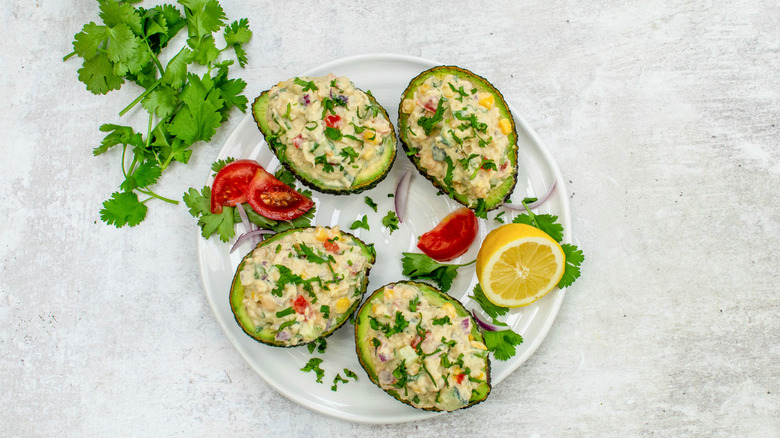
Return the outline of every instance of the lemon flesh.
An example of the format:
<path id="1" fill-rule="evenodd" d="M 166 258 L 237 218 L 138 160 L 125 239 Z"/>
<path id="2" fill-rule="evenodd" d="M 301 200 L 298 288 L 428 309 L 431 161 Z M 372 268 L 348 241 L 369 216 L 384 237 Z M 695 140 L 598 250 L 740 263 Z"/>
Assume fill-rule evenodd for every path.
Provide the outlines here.
<path id="1" fill-rule="evenodd" d="M 559 244 L 547 234 L 536 228 L 525 224 L 506 224 L 490 232 L 483 242 L 477 257 L 476 270 L 479 282 L 486 297 L 494 304 L 505 307 L 521 307 L 532 303 L 554 289 L 563 276 L 565 265 L 565 256 Z"/>

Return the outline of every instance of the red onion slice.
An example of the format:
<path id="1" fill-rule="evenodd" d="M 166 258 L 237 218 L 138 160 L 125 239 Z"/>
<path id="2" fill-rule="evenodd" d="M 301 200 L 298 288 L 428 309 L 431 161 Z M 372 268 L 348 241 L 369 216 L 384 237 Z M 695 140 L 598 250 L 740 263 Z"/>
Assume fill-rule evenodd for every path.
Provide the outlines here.
<path id="1" fill-rule="evenodd" d="M 400 222 L 403 222 L 405 216 L 408 200 L 408 196 L 411 178 L 411 173 L 407 170 L 400 179 L 396 189 L 394 197 L 396 214 Z"/>
<path id="2" fill-rule="evenodd" d="M 479 326 L 483 329 L 487 331 L 497 331 L 497 328 L 492 325 L 487 323 L 483 321 L 479 318 L 474 310 L 472 310 L 471 313 L 473 317 Z"/>
<path id="3" fill-rule="evenodd" d="M 534 202 L 527 204 L 528 209 L 534 209 L 540 206 L 546 202 L 550 198 L 556 187 L 557 181 L 553 181 L 553 183 L 545 194 Z M 525 210 L 522 204 L 503 204 L 503 207 L 514 210 Z"/>
<path id="4" fill-rule="evenodd" d="M 246 240 L 254 238 L 255 236 L 259 236 L 267 234 L 274 234 L 274 231 L 263 229 L 259 229 L 251 231 L 242 234 L 239 237 L 230 249 L 230 253 L 233 253 L 238 246 Z"/>
<path id="5" fill-rule="evenodd" d="M 253 225 L 248 219 L 246 212 L 241 203 L 237 203 L 235 207 L 238 211 L 239 215 L 244 226 L 246 232 L 250 232 L 254 230 L 254 226 Z"/>

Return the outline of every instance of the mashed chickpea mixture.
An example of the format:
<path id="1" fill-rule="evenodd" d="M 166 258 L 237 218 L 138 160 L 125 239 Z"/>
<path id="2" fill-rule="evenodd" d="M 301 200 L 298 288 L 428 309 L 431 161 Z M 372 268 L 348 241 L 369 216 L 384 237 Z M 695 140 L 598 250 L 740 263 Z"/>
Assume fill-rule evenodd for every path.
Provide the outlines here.
<path id="1" fill-rule="evenodd" d="M 238 276 L 245 289 L 243 303 L 250 319 L 258 330 L 271 329 L 275 340 L 289 346 L 313 341 L 345 319 L 347 312 L 353 310 L 361 299 L 368 271 L 373 261 L 366 256 L 357 240 L 349 234 L 341 232 L 338 227 L 318 227 L 299 230 L 258 247 L 246 258 L 244 266 Z"/>
<path id="2" fill-rule="evenodd" d="M 429 296 L 412 283 L 397 283 L 385 286 L 382 299 L 369 299 L 370 311 L 368 318 L 370 327 L 365 334 L 369 342 L 371 365 L 375 370 L 379 386 L 388 391 L 395 391 L 403 399 L 416 407 L 450 411 L 468 406 L 474 391 L 485 391 L 488 384 L 488 367 L 486 346 L 472 335 L 472 321 L 469 315 L 459 315 L 451 302 L 434 303 L 429 300 Z"/>
<path id="3" fill-rule="evenodd" d="M 511 121 L 501 115 L 493 94 L 480 91 L 468 80 L 452 75 L 443 77 L 431 76 L 416 89 L 413 96 L 402 101 L 400 111 L 408 116 L 406 137 L 411 148 L 419 159 L 419 165 L 441 185 L 468 199 L 468 206 L 473 207 L 493 189 L 503 184 L 507 178 L 513 178 L 515 167 L 510 159 L 512 146 L 509 136 L 513 131 Z"/>

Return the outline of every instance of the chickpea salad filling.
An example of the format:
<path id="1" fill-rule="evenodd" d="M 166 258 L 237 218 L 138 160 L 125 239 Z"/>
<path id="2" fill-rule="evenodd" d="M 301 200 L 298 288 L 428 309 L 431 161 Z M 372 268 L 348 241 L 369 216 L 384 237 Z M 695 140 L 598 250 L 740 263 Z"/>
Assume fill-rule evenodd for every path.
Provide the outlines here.
<path id="1" fill-rule="evenodd" d="M 514 145 L 510 141 L 510 136 L 513 132 L 513 125 L 509 118 L 502 115 L 493 93 L 481 91 L 468 80 L 451 74 L 444 77 L 430 76 L 406 98 L 401 102 L 400 112 L 408 116 L 404 136 L 409 144 L 410 152 L 419 159 L 419 165 L 442 186 L 469 200 L 468 207 L 475 207 L 478 201 L 487 197 L 491 190 L 504 184 L 506 179 L 514 177 L 515 165 L 510 158 Z"/>
<path id="2" fill-rule="evenodd" d="M 337 226 L 332 228 L 318 226 L 314 228 L 296 229 L 277 238 L 263 242 L 245 257 L 243 266 L 238 273 L 238 280 L 244 291 L 242 304 L 250 321 L 258 331 L 270 331 L 274 343 L 289 346 L 310 342 L 335 330 L 357 308 L 365 290 L 368 272 L 374 261 L 374 257 L 358 239 L 348 233 L 341 232 Z"/>
<path id="3" fill-rule="evenodd" d="M 369 327 L 360 329 L 363 333 L 356 342 L 368 350 L 359 355 L 364 366 L 373 369 L 368 373 L 375 376 L 377 385 L 400 400 L 422 409 L 451 411 L 465 407 L 485 398 L 489 390 L 489 374 L 488 351 L 465 308 L 459 313 L 453 304 L 445 298 L 432 298 L 431 294 L 445 295 L 431 287 L 413 282 L 389 284 L 370 297 L 358 317 L 361 325 L 367 322 Z"/>
<path id="4" fill-rule="evenodd" d="M 323 77 L 296 77 L 278 84 L 269 90 L 268 110 L 266 114 L 267 123 L 277 144 L 285 145 L 280 152 L 299 169 L 330 187 L 339 188 L 351 188 L 379 173 L 395 153 L 395 138 L 393 128 L 381 106 L 347 78 L 331 74 Z"/>

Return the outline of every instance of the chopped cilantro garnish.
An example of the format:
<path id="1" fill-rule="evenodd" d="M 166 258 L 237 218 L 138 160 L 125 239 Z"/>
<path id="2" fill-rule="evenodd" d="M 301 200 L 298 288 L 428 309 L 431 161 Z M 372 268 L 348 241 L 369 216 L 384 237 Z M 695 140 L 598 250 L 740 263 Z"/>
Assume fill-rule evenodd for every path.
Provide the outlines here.
<path id="1" fill-rule="evenodd" d="M 398 229 L 399 220 L 397 216 L 394 211 L 390 210 L 387 214 L 382 220 L 382 224 L 390 230 L 390 235 L 394 231 Z"/>
<path id="2" fill-rule="evenodd" d="M 367 215 L 363 215 L 362 219 L 358 220 L 355 220 L 352 224 L 351 223 L 350 230 L 354 230 L 359 228 L 363 228 L 370 231 L 369 224 L 368 226 L 367 219 Z"/>
<path id="3" fill-rule="evenodd" d="M 378 210 L 378 205 L 369 197 L 367 196 L 366 195 L 364 199 L 366 204 L 374 210 L 374 212 L 377 212 Z"/>
<path id="4" fill-rule="evenodd" d="M 504 361 L 509 359 L 516 354 L 515 346 L 522 344 L 523 340 L 522 336 L 509 329 L 505 330 L 499 331 L 487 331 L 483 332 L 486 347 L 489 351 L 493 352 L 496 359 Z"/>
<path id="5" fill-rule="evenodd" d="M 443 105 L 444 98 L 440 98 L 438 102 L 436 112 L 432 117 L 420 116 L 418 120 L 418 125 L 423 128 L 425 134 L 429 136 L 434 126 L 436 126 L 439 122 L 443 121 L 444 108 Z"/>
<path id="6" fill-rule="evenodd" d="M 306 372 L 313 371 L 315 372 L 317 377 L 316 379 L 317 383 L 322 383 L 322 379 L 324 376 L 324 370 L 320 366 L 324 359 L 318 358 L 311 358 L 307 363 L 301 370 Z"/>

